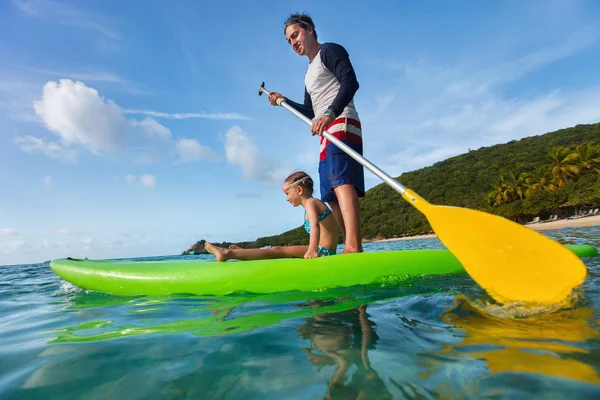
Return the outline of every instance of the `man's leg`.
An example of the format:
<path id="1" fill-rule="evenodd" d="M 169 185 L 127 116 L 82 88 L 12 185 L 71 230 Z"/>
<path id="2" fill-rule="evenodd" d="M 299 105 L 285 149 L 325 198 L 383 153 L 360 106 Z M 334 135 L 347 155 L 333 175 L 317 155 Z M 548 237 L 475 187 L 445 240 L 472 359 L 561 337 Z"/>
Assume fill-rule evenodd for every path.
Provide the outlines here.
<path id="1" fill-rule="evenodd" d="M 337 199 L 338 212 L 341 216 L 336 218 L 344 234 L 344 249 L 342 253 L 351 253 L 362 252 L 362 241 L 360 231 L 360 206 L 357 193 L 353 185 L 345 184 L 334 188 Z M 332 210 L 335 217 L 335 212 L 332 206 Z"/>
<path id="2" fill-rule="evenodd" d="M 340 209 L 339 203 L 335 200 L 332 200 L 327 202 L 341 231 L 342 235 L 343 242 L 345 243 L 346 239 L 346 235 L 344 221 L 343 216 Z"/>

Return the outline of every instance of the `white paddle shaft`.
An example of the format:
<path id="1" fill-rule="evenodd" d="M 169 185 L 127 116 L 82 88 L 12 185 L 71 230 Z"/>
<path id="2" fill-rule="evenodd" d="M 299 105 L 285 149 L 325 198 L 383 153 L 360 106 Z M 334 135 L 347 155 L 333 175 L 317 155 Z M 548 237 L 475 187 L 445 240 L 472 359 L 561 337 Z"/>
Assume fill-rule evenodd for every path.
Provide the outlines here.
<path id="1" fill-rule="evenodd" d="M 326 139 L 330 141 L 358 162 L 384 181 L 390 185 L 393 189 L 402 194 L 406 191 L 406 187 L 397 181 L 373 164 L 350 147 L 332 135 L 326 130 L 321 133 Z M 314 123 L 308 118 L 281 99 L 279 99 L 278 104 L 286 109 L 308 124 L 310 127 Z M 259 90 L 269 95 L 270 93 L 262 86 Z"/>

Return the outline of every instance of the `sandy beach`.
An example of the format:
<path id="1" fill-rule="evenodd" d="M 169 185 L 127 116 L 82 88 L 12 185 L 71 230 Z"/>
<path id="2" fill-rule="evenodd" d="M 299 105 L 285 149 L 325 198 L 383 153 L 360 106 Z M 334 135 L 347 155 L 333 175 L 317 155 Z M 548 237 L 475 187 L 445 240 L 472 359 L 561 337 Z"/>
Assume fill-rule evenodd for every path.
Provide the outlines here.
<path id="1" fill-rule="evenodd" d="M 575 219 L 564 219 L 548 222 L 541 222 L 524 225 L 524 226 L 537 231 L 562 229 L 568 227 L 574 228 L 595 226 L 596 225 L 600 225 L 600 215 L 595 215 L 597 216 L 586 217 Z M 426 234 L 424 235 L 420 235 L 407 237 L 386 239 L 373 241 L 374 242 L 381 242 L 403 240 L 425 239 L 437 237 L 435 234 Z"/>

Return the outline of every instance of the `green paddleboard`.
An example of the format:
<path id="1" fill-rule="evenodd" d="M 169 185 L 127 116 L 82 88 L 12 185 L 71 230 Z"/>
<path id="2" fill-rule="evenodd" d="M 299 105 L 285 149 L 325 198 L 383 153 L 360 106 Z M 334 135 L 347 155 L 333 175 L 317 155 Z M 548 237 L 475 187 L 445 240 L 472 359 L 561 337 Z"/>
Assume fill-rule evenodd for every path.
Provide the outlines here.
<path id="1" fill-rule="evenodd" d="M 457 274 L 465 274 L 464 268 L 450 251 L 428 249 L 361 253 L 321 257 L 313 259 L 283 259 L 219 262 L 211 260 L 186 260 L 180 259 L 152 261 L 118 260 L 56 259 L 49 265 L 57 275 L 83 289 L 118 295 L 163 295 L 177 293 L 204 295 L 224 295 L 235 292 L 268 293 L 296 291 L 311 291 L 381 282 L 397 282 L 419 276 Z M 580 257 L 597 255 L 597 248 L 586 245 L 564 245 Z"/>

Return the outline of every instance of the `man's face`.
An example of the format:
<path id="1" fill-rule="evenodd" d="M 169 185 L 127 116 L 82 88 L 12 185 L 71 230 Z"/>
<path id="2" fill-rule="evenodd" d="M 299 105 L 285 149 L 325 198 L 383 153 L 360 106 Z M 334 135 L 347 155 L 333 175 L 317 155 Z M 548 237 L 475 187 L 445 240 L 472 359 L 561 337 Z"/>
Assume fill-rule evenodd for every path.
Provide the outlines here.
<path id="1" fill-rule="evenodd" d="M 301 27 L 297 24 L 290 24 L 286 29 L 286 37 L 289 43 L 292 47 L 295 52 L 300 55 L 307 55 L 310 51 L 316 42 L 313 35 L 310 26 L 307 31 Z"/>

